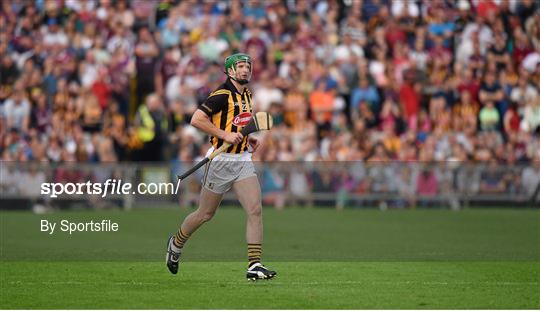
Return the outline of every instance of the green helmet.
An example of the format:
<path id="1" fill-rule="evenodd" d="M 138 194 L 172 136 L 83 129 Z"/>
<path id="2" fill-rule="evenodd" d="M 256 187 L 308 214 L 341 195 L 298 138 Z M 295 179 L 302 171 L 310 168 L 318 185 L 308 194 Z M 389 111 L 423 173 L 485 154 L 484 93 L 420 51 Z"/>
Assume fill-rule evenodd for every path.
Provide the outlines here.
<path id="1" fill-rule="evenodd" d="M 242 62 L 246 62 L 252 65 L 252 60 L 250 56 L 246 54 L 242 53 L 237 53 L 227 57 L 225 60 L 225 73 L 229 74 L 228 73 L 228 69 L 231 68 L 236 71 L 236 64 Z"/>

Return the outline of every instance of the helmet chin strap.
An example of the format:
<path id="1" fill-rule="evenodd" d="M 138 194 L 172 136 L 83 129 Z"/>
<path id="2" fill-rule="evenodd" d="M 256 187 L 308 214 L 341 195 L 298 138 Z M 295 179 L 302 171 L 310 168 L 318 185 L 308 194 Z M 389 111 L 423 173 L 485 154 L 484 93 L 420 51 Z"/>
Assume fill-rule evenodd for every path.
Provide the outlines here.
<path id="1" fill-rule="evenodd" d="M 239 79 L 233 78 L 233 80 L 234 80 L 240 84 L 243 85 L 247 84 L 250 82 L 246 79 Z"/>
<path id="2" fill-rule="evenodd" d="M 233 74 L 233 76 L 229 75 L 229 77 L 233 80 L 237 82 L 241 85 L 244 85 L 249 83 L 249 80 L 245 79 L 237 79 L 236 76 L 236 69 L 234 68 L 232 68 L 234 76 Z"/>

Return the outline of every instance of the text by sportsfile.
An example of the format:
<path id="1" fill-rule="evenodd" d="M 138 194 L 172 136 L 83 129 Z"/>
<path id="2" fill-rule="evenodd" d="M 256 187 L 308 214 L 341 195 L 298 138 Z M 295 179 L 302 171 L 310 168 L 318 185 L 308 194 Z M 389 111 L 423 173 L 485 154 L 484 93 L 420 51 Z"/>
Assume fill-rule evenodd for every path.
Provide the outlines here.
<path id="1" fill-rule="evenodd" d="M 106 219 L 99 221 L 77 222 L 72 222 L 68 220 L 64 219 L 60 221 L 59 228 L 61 232 L 66 232 L 71 235 L 75 232 L 117 232 L 119 229 L 119 224 L 110 220 Z M 54 234 L 57 227 L 57 223 L 42 219 L 40 222 L 40 232 L 46 232 L 50 235 Z"/>

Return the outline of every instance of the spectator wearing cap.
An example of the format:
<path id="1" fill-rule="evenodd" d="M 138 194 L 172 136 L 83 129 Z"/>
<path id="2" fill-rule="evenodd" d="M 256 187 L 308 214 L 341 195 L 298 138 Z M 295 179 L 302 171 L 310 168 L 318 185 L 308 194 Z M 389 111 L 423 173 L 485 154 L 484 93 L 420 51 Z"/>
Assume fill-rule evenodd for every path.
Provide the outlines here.
<path id="1" fill-rule="evenodd" d="M 45 48 L 51 48 L 57 46 L 64 47 L 68 45 L 68 38 L 63 29 L 60 27 L 58 18 L 50 18 L 47 22 L 47 29 L 43 37 L 43 41 L 45 45 Z"/>

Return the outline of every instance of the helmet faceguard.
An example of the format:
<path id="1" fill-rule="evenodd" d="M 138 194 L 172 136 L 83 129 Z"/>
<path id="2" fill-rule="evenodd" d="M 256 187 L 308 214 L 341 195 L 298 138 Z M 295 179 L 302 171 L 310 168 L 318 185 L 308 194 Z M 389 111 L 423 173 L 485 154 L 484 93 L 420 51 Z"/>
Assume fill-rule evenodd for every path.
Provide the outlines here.
<path id="1" fill-rule="evenodd" d="M 237 53 L 229 56 L 225 60 L 225 72 L 231 79 L 236 81 L 242 85 L 249 83 L 251 78 L 252 70 L 252 60 L 250 56 L 246 54 L 241 53 Z M 247 78 L 242 79 L 237 76 L 237 64 L 241 63 L 245 62 L 249 64 L 249 73 Z M 233 73 L 232 76 L 229 72 L 229 69 L 232 69 Z"/>

